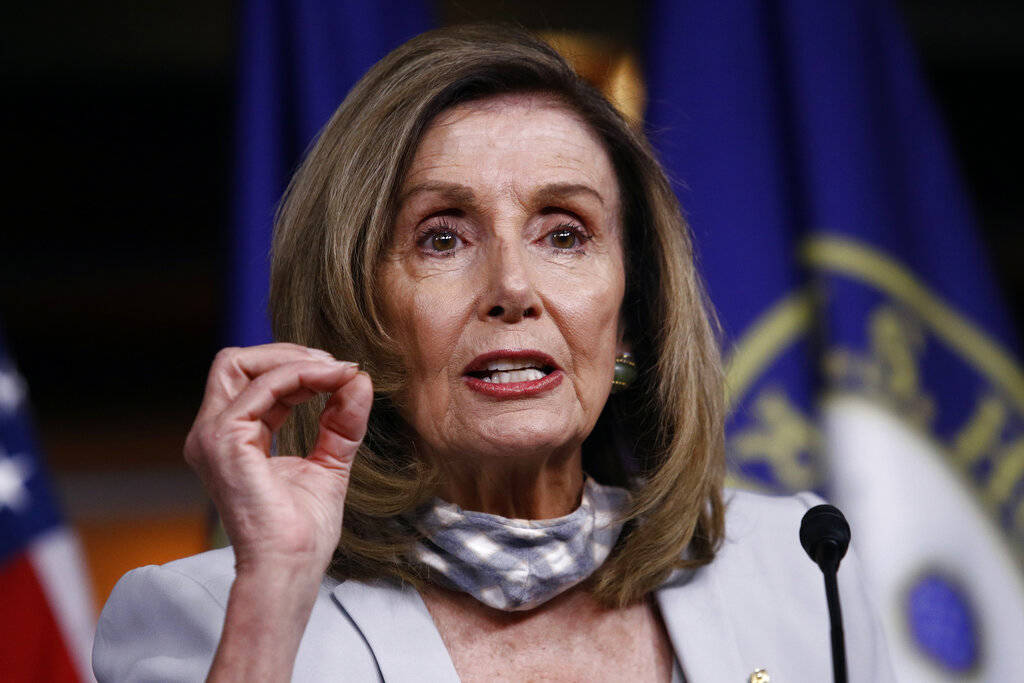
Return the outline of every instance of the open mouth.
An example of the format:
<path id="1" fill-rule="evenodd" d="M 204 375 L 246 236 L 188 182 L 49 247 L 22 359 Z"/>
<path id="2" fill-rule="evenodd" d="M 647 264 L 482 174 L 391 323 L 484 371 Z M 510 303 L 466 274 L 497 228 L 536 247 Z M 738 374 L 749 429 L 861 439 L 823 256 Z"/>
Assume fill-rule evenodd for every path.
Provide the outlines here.
<path id="1" fill-rule="evenodd" d="M 465 376 L 490 384 L 498 385 L 540 381 L 560 369 L 552 358 L 538 351 L 506 350 L 486 353 L 474 359 L 464 372 Z"/>
<path id="2" fill-rule="evenodd" d="M 505 384 L 540 380 L 555 370 L 554 366 L 535 361 L 506 359 L 498 359 L 487 363 L 485 368 L 467 372 L 468 375 L 489 383 L 498 384 Z"/>

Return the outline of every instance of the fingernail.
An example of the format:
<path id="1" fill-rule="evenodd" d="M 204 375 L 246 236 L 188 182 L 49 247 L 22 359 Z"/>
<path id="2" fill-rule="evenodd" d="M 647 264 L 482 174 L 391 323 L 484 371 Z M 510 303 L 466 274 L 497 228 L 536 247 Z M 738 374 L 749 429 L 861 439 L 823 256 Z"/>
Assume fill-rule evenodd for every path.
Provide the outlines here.
<path id="1" fill-rule="evenodd" d="M 313 348 L 308 348 L 308 353 L 315 358 L 329 360 L 334 360 L 334 356 L 328 352 L 321 349 Z"/>
<path id="2" fill-rule="evenodd" d="M 344 361 L 334 361 L 342 366 L 347 367 L 358 369 L 360 364 L 356 362 Z"/>

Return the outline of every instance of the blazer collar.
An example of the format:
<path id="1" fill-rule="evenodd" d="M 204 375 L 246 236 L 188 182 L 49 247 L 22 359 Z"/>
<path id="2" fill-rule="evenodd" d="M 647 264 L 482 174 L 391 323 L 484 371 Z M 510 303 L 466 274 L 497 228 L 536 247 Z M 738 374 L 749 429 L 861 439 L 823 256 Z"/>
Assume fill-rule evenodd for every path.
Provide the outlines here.
<path id="1" fill-rule="evenodd" d="M 428 680 L 443 683 L 458 683 L 459 679 L 447 650 L 421 597 L 413 587 L 386 581 L 368 582 L 344 581 L 332 590 L 334 598 L 363 635 L 375 658 L 385 683 L 399 683 Z M 677 571 L 654 594 L 677 658 L 687 681 L 745 681 L 751 673 L 743 663 L 734 627 L 728 616 L 714 572 L 705 568 Z"/>
<path id="2" fill-rule="evenodd" d="M 458 683 L 459 679 L 447 650 L 421 597 L 413 587 L 386 581 L 367 582 L 344 581 L 333 589 L 333 596 L 364 637 L 375 658 L 383 680 L 387 683 L 434 681 L 441 683 Z"/>
<path id="3" fill-rule="evenodd" d="M 677 658 L 687 681 L 747 681 L 751 672 L 743 663 L 734 627 L 728 616 L 715 575 L 707 566 L 694 570 L 678 570 L 654 594 Z"/>

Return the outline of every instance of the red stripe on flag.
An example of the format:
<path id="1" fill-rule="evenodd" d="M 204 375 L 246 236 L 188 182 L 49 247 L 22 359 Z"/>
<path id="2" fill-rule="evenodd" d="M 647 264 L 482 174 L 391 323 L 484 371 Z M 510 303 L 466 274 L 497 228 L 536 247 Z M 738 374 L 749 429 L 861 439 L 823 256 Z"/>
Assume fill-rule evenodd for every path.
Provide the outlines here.
<path id="1" fill-rule="evenodd" d="M 3 596 L 0 611 L 0 677 L 11 683 L 80 683 L 80 679 L 74 667 L 66 644 L 39 581 L 29 560 L 23 555 L 18 555 L 0 569 L 0 596 Z"/>

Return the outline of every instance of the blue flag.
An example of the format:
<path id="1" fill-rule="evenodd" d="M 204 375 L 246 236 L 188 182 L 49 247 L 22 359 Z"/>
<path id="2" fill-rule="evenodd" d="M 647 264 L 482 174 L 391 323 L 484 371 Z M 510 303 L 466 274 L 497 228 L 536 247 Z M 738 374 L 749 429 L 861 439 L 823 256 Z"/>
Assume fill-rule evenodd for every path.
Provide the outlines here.
<path id="1" fill-rule="evenodd" d="M 732 484 L 776 492 L 815 489 L 843 506 L 853 526 L 854 544 L 876 597 L 898 674 L 909 680 L 1014 680 L 1024 666 L 1024 414 L 1024 382 L 1009 321 L 998 295 L 947 140 L 903 31 L 889 7 L 881 0 L 734 2 L 665 0 L 654 5 L 648 44 L 649 128 L 694 230 L 701 267 L 726 334 L 727 382 L 732 413 L 727 438 Z"/>
<path id="2" fill-rule="evenodd" d="M 236 150 L 233 262 L 229 306 L 228 342 L 237 345 L 263 344 L 272 338 L 266 311 L 272 224 L 275 207 L 307 147 L 354 84 L 377 61 L 410 37 L 434 27 L 426 0 L 382 0 L 376 3 L 359 0 L 250 0 L 242 5 Z"/>

